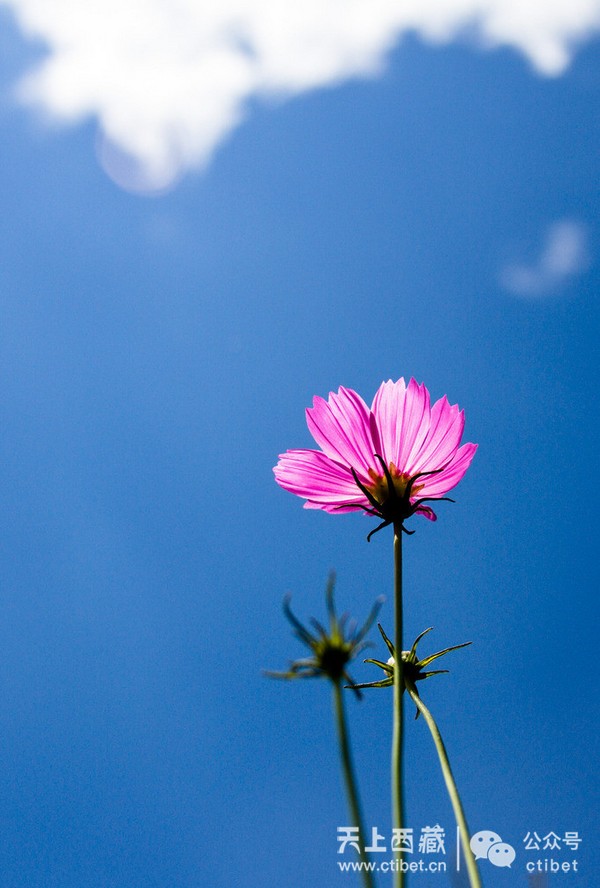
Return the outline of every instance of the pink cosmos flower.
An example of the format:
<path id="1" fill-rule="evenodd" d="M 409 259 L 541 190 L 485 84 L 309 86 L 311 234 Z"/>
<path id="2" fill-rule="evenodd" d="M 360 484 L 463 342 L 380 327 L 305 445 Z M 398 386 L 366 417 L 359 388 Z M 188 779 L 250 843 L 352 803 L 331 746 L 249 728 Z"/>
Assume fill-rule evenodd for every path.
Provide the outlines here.
<path id="1" fill-rule="evenodd" d="M 417 512 L 434 521 L 437 517 L 427 502 L 448 499 L 445 494 L 461 481 L 478 447 L 472 443 L 460 444 L 464 426 L 464 412 L 449 403 L 445 396 L 430 406 L 430 396 L 426 386 L 411 379 L 407 387 L 402 377 L 396 382 L 389 380 L 381 385 L 370 408 L 356 392 L 342 387 L 327 400 L 315 396 L 312 407 L 306 410 L 308 428 L 321 450 L 289 450 L 280 456 L 274 471 L 277 483 L 285 489 L 306 499 L 305 508 L 318 509 L 331 513 L 361 510 L 384 520 L 370 535 L 390 523 L 406 532 L 403 521 Z"/>

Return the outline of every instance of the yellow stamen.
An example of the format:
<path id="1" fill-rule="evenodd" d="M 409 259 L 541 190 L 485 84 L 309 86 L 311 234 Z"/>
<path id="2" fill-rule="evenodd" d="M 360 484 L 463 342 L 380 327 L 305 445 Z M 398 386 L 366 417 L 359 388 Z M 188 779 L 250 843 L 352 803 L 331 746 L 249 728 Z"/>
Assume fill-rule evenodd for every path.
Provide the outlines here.
<path id="1" fill-rule="evenodd" d="M 389 490 L 388 481 L 384 475 L 372 468 L 368 468 L 368 473 L 373 483 L 369 485 L 365 485 L 379 503 L 383 505 L 389 498 Z M 390 462 L 388 468 L 396 492 L 399 498 L 403 497 L 411 477 L 409 474 L 400 472 L 393 462 Z M 411 499 L 415 499 L 424 485 L 414 485 L 411 491 Z"/>

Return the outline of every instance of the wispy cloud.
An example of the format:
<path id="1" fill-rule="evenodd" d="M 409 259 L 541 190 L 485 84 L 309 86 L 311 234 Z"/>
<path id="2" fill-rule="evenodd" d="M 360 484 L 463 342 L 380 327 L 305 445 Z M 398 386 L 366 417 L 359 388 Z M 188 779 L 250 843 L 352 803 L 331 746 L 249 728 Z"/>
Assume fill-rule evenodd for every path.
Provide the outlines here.
<path id="1" fill-rule="evenodd" d="M 187 169 L 203 167 L 217 147 L 246 115 L 249 99 L 289 96 L 358 76 L 373 76 L 381 71 L 386 55 L 405 32 L 412 31 L 434 44 L 451 41 L 466 30 L 478 36 L 481 47 L 511 46 L 522 52 L 541 75 L 558 75 L 567 67 L 576 46 L 600 27 L 600 0 L 323 0 L 106 0 L 0 0 L 12 9 L 24 33 L 47 44 L 48 56 L 18 86 L 20 100 L 43 109 L 52 119 L 73 123 L 93 115 L 100 122 L 99 158 L 112 177 L 139 190 L 165 187 Z"/>
<path id="2" fill-rule="evenodd" d="M 501 285 L 514 295 L 532 298 L 537 298 L 553 294 L 565 286 L 571 279 L 587 270 L 590 263 L 587 229 L 580 223 L 574 220 L 564 219 L 554 223 L 547 229 L 543 245 L 538 257 L 531 263 L 516 263 L 507 265 L 501 273 Z"/>

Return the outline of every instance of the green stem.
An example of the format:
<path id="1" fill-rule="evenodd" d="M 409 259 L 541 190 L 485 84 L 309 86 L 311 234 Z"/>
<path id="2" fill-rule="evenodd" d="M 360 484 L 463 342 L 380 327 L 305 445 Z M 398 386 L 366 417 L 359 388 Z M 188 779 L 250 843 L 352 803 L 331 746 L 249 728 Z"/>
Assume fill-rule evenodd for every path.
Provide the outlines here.
<path id="1" fill-rule="evenodd" d="M 392 782 L 392 822 L 394 828 L 401 829 L 403 825 L 403 771 L 402 767 L 403 747 L 403 704 L 404 674 L 402 654 L 403 646 L 402 565 L 402 532 L 400 527 L 394 527 L 394 638 L 395 660 L 393 694 L 393 727 L 391 768 Z M 398 849 L 395 854 L 397 866 L 394 879 L 394 888 L 402 888 L 404 881 L 402 870 L 402 851 L 398 841 Z"/>
<path id="2" fill-rule="evenodd" d="M 476 863 L 469 844 L 469 833 L 465 816 L 448 757 L 440 732 L 432 715 L 417 693 L 414 683 L 407 679 L 406 686 L 409 693 L 418 710 L 423 716 L 428 726 L 435 744 L 444 778 L 459 829 L 462 847 L 466 863 L 471 888 L 481 888 L 481 882 Z"/>
<path id="3" fill-rule="evenodd" d="M 334 705 L 342 762 L 342 767 L 347 791 L 350 810 L 353 826 L 357 826 L 359 831 L 359 839 L 360 857 L 363 864 L 361 868 L 364 885 L 368 888 L 374 888 L 374 882 L 369 867 L 369 861 L 365 848 L 365 838 L 366 834 L 364 830 L 359 799 L 346 722 L 341 684 L 339 680 L 333 682 L 334 694 Z"/>

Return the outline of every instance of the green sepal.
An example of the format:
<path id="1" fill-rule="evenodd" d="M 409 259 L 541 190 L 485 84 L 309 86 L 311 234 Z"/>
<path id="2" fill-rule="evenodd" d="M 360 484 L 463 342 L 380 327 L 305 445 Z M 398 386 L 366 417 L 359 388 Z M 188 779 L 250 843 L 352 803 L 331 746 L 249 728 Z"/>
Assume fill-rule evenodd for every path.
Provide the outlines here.
<path id="1" fill-rule="evenodd" d="M 371 663 L 378 666 L 390 675 L 393 675 L 394 670 L 394 666 L 375 659 L 369 658 L 364 660 L 365 663 Z"/>
<path id="2" fill-rule="evenodd" d="M 419 696 L 416 686 L 416 682 L 425 680 L 435 675 L 446 674 L 450 671 L 445 669 L 435 670 L 426 670 L 426 667 L 437 659 L 451 652 L 469 646 L 471 642 L 464 643 L 452 646 L 437 652 L 421 660 L 417 656 L 417 648 L 419 643 L 425 635 L 432 631 L 433 627 L 429 627 L 417 636 L 409 651 L 402 651 L 402 658 L 404 666 L 405 688 L 411 687 L 416 695 Z M 362 688 L 394 686 L 394 669 L 396 660 L 395 647 L 380 624 L 378 624 L 379 630 L 391 656 L 393 663 L 386 663 L 374 658 L 367 659 L 363 662 L 372 664 L 383 670 L 387 677 L 379 681 L 361 684 L 356 687 Z M 418 708 L 415 717 L 420 717 Z"/>
<path id="3" fill-rule="evenodd" d="M 351 686 L 347 685 L 346 687 L 352 687 L 355 689 L 360 689 L 376 687 L 388 687 L 393 685 L 393 678 L 389 678 L 377 682 L 356 684 Z"/>
<path id="4" fill-rule="evenodd" d="M 386 645 L 387 646 L 391 656 L 395 658 L 395 649 L 393 644 L 386 634 L 382 626 L 378 622 L 378 627 L 381 634 Z"/>
<path id="5" fill-rule="evenodd" d="M 335 608 L 334 593 L 335 575 L 330 573 L 325 591 L 326 607 L 329 624 L 329 632 L 321 622 L 314 618 L 310 619 L 311 631 L 298 620 L 290 607 L 291 595 L 286 595 L 283 602 L 284 613 L 292 626 L 294 635 L 311 651 L 312 657 L 292 662 L 286 672 L 265 671 L 266 676 L 287 680 L 302 678 L 326 677 L 336 684 L 346 681 L 349 687 L 360 697 L 358 687 L 346 670 L 347 664 L 369 645 L 363 640 L 375 620 L 383 601 L 383 597 L 376 600 L 364 624 L 359 630 L 355 621 L 349 621 L 349 617 L 346 613 L 338 617 Z"/>
<path id="6" fill-rule="evenodd" d="M 427 666 L 436 659 L 450 652 L 463 648 L 472 644 L 472 642 L 466 642 L 460 644 L 449 647 L 430 656 L 420 661 L 421 666 Z"/>

